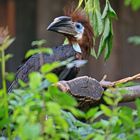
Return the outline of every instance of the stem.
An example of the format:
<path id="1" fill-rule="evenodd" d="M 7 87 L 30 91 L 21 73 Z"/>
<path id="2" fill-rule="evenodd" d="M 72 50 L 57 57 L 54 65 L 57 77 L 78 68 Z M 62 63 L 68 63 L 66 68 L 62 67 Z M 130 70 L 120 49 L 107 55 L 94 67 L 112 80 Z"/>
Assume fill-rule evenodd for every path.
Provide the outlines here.
<path id="1" fill-rule="evenodd" d="M 9 116 L 8 111 L 8 103 L 7 92 L 6 85 L 6 81 L 5 74 L 6 76 L 5 71 L 5 51 L 3 50 L 1 51 L 2 57 L 1 55 L 2 59 L 2 85 L 3 89 L 4 103 L 5 113 L 5 117 L 8 121 Z M 8 138 L 11 139 L 11 132 L 9 123 L 8 122 L 7 129 Z"/>

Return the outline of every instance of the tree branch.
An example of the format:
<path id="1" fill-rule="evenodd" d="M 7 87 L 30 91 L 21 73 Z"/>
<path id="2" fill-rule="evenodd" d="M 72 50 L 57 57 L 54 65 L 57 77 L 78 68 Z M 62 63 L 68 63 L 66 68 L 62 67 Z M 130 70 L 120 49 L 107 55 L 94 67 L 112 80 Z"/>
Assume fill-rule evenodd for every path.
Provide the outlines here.
<path id="1" fill-rule="evenodd" d="M 103 98 L 103 91 L 107 89 L 110 89 L 110 87 L 114 87 L 116 84 L 121 83 L 126 83 L 126 82 L 140 78 L 140 74 L 138 74 L 136 75 L 131 77 L 125 78 L 121 80 L 114 82 L 103 81 L 99 82 L 96 80 L 92 78 L 87 76 L 79 77 L 69 81 L 61 81 L 57 83 L 57 85 L 62 91 L 70 93 L 73 96 L 79 101 L 79 107 L 82 108 L 88 108 L 92 106 L 99 105 L 100 103 L 104 103 Z M 117 94 L 121 92 L 121 90 L 125 90 L 127 93 L 122 95 L 122 100 L 119 102 L 125 102 L 134 101 L 135 99 L 140 97 L 140 85 L 136 86 L 127 87 L 119 88 L 112 88 L 114 89 L 109 91 L 113 94 Z"/>

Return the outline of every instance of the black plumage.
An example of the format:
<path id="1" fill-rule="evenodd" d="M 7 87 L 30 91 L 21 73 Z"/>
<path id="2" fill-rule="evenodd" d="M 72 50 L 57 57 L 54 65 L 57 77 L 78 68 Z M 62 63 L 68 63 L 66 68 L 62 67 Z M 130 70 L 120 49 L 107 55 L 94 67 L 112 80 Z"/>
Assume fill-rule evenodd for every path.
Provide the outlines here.
<path id="1" fill-rule="evenodd" d="M 20 79 L 25 82 L 28 82 L 28 77 L 29 73 L 33 72 L 34 71 L 39 71 L 42 65 L 46 63 L 51 63 L 57 61 L 63 61 L 69 58 L 74 57 L 74 59 L 76 59 L 76 55 L 77 53 L 73 48 L 71 45 L 64 45 L 60 46 L 54 47 L 51 49 L 53 50 L 53 54 L 36 54 L 30 57 L 18 70 L 16 74 L 16 77 L 12 84 L 10 86 L 8 90 L 10 92 L 14 89 L 18 88 L 19 84 L 18 85 L 18 80 Z M 59 68 L 58 68 L 53 71 L 56 75 L 57 74 L 60 80 L 69 80 L 75 78 L 79 70 L 78 68 L 74 67 L 69 69 L 64 66 Z"/>
<path id="2" fill-rule="evenodd" d="M 27 60 L 19 69 L 16 74 L 16 78 L 9 88 L 9 92 L 18 87 L 18 79 L 20 79 L 26 82 L 28 81 L 28 77 L 29 73 L 35 71 L 39 71 L 41 66 L 46 63 L 51 63 L 57 61 L 61 61 L 66 60 L 71 57 L 74 57 L 74 59 L 86 59 L 90 54 L 90 49 L 93 48 L 93 30 L 88 17 L 85 11 L 81 9 L 74 10 L 73 7 L 70 7 L 70 9 L 65 10 L 65 16 L 62 16 L 55 18 L 53 22 L 48 26 L 47 30 L 56 32 L 65 35 L 65 36 L 68 40 L 68 45 L 63 45 L 56 47 L 53 48 L 53 55 L 42 54 L 38 54 L 34 55 Z M 78 68 L 77 67 L 73 67 L 69 69 L 63 66 L 54 70 L 53 72 L 57 74 L 60 80 L 69 80 L 75 78 L 78 72 Z"/>

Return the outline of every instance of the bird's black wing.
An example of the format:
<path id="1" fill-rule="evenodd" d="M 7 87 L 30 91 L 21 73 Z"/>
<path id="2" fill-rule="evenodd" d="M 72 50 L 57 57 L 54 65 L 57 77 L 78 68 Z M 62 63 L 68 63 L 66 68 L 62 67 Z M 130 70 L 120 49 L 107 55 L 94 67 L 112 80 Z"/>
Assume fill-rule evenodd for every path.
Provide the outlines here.
<path id="1" fill-rule="evenodd" d="M 68 45 L 61 45 L 63 46 L 58 46 L 53 48 L 52 47 L 53 53 L 52 55 L 46 54 L 38 54 L 34 55 L 27 60 L 18 70 L 16 74 L 15 80 L 13 82 L 10 86 L 8 90 L 10 93 L 13 89 L 18 88 L 18 80 L 20 79 L 25 82 L 29 81 L 28 80 L 28 74 L 34 71 L 39 71 L 41 66 L 46 63 L 51 63 L 57 61 L 62 61 L 67 59 L 71 57 L 75 57 L 76 56 L 76 52 L 74 50 L 72 46 Z M 60 80 L 69 80 L 76 77 L 76 76 L 78 72 L 78 68 L 74 67 L 70 69 L 67 69 L 67 68 L 63 66 L 64 67 L 57 68 L 56 70 L 52 71 L 57 74 Z"/>

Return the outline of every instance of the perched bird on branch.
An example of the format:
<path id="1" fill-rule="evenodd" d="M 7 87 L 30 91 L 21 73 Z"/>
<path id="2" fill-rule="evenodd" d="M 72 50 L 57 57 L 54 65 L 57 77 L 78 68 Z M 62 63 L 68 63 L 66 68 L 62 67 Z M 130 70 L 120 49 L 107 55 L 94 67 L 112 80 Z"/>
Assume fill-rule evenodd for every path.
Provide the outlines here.
<path id="1" fill-rule="evenodd" d="M 48 26 L 47 30 L 52 31 L 63 34 L 68 40 L 69 43 L 66 45 L 57 46 L 52 48 L 53 52 L 53 54 L 52 55 L 46 54 L 38 54 L 34 55 L 27 60 L 17 71 L 15 81 L 14 80 L 10 87 L 8 91 L 10 92 L 14 89 L 18 87 L 18 79 L 20 79 L 27 83 L 28 79 L 28 74 L 31 72 L 35 71 L 39 71 L 41 66 L 46 63 L 51 63 L 55 61 L 62 61 L 72 57 L 79 60 L 84 59 L 89 56 L 90 52 L 90 50 L 93 46 L 93 30 L 91 25 L 89 19 L 84 10 L 80 9 L 75 10 L 72 6 L 71 8 L 69 8 L 65 9 L 65 16 L 62 16 L 55 18 L 53 22 Z M 54 70 L 54 71 L 58 76 L 60 80 L 69 80 L 75 78 L 79 70 L 76 66 L 70 69 L 68 69 L 65 67 L 61 67 L 58 69 Z"/>

